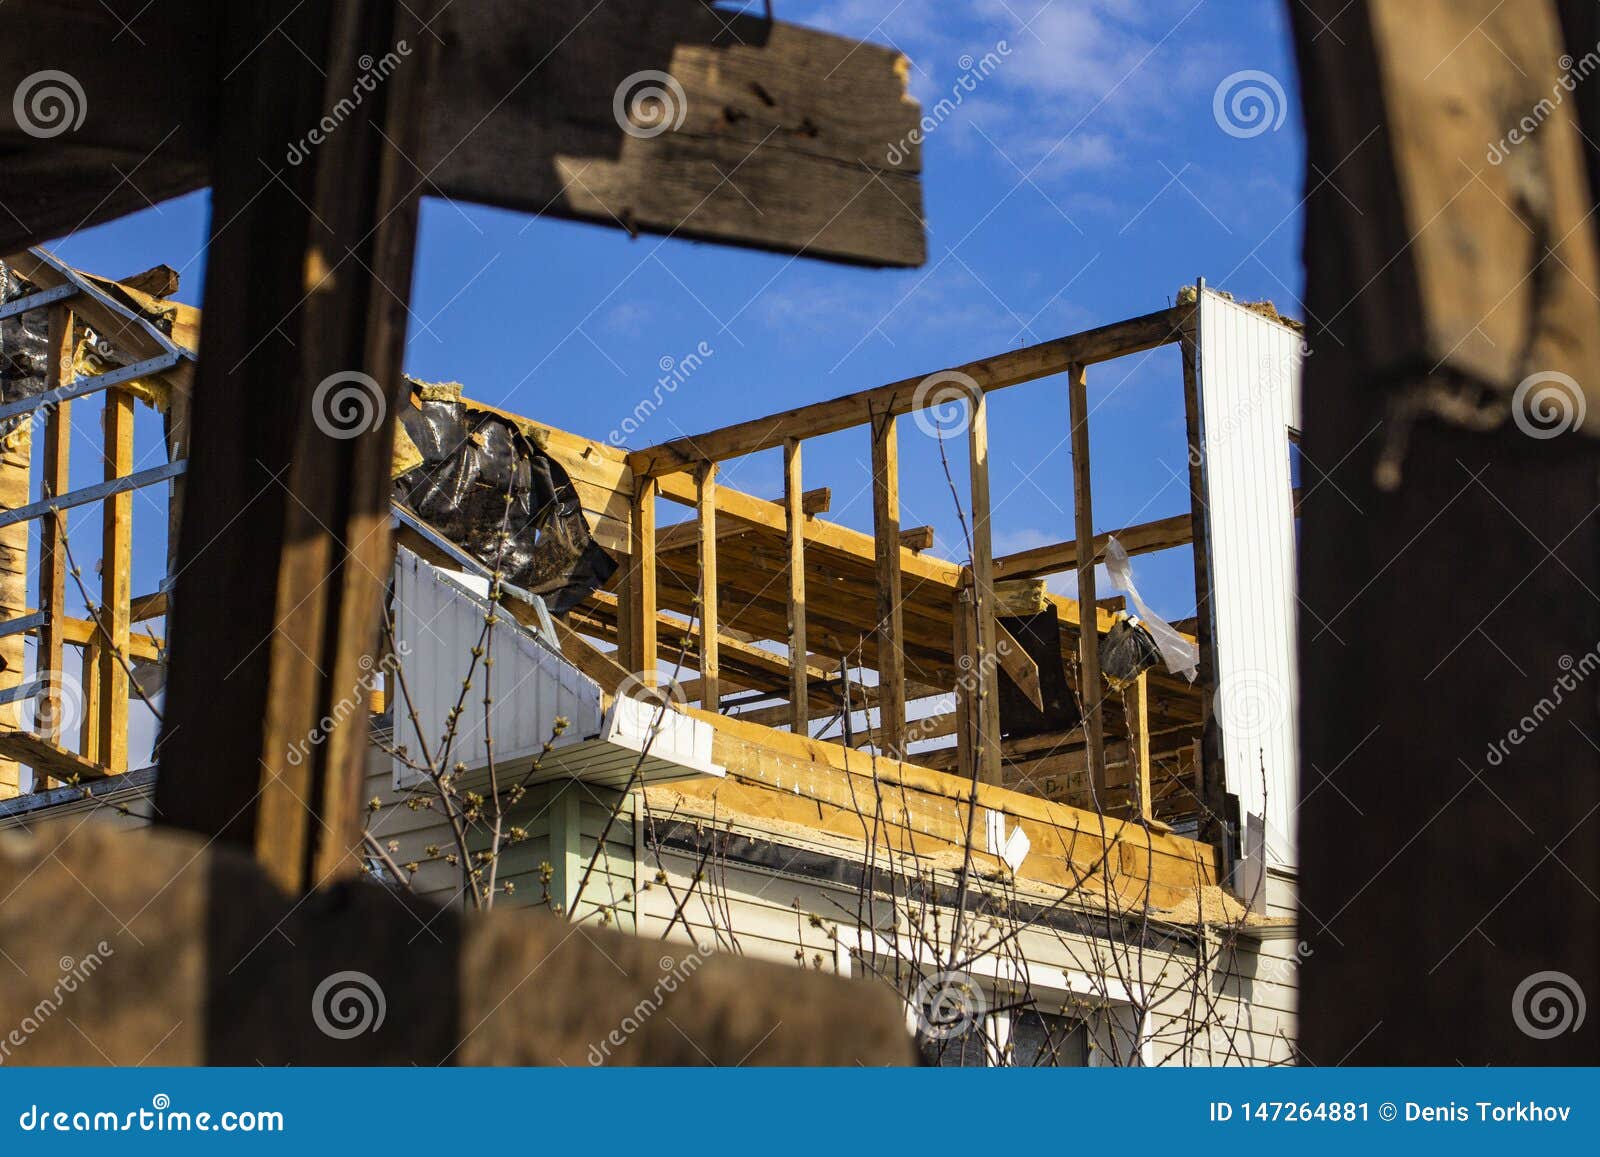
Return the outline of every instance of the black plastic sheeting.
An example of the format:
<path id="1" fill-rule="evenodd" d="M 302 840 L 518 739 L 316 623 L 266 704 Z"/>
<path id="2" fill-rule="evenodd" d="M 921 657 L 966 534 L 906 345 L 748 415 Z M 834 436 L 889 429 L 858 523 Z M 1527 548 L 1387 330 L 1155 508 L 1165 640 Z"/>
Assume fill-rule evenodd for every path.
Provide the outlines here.
<path id="1" fill-rule="evenodd" d="M 1102 673 L 1113 689 L 1119 691 L 1145 671 L 1153 668 L 1161 662 L 1161 653 L 1151 632 L 1138 619 L 1120 615 L 1100 643 L 1099 660 Z"/>
<path id="2" fill-rule="evenodd" d="M 37 309 L 0 320 L 0 403 L 8 403 L 42 393 L 46 385 L 46 349 L 48 341 L 48 309 Z M 0 263 L 0 305 L 34 293 L 36 288 L 16 275 L 9 267 Z M 19 425 L 31 419 L 25 413 L 0 424 L 0 437 L 7 435 Z"/>
<path id="3" fill-rule="evenodd" d="M 613 575 L 618 564 L 591 539 L 579 497 L 566 471 L 503 417 L 469 408 L 458 400 L 422 400 L 418 407 L 403 407 L 398 419 L 423 456 L 423 463 L 395 479 L 395 496 L 439 532 L 491 569 L 498 565 L 504 580 L 543 597 L 553 613 L 561 614 L 581 602 Z M 508 512 L 505 496 L 509 493 L 512 499 Z"/>
<path id="4" fill-rule="evenodd" d="M 1002 737 L 1014 738 L 1073 730 L 1081 724 L 1082 718 L 1077 700 L 1068 681 L 1063 657 L 1060 624 L 1056 609 L 1052 605 L 1041 612 L 1025 616 L 999 616 L 1000 620 L 1037 665 L 1044 711 L 1039 711 L 1003 669 L 999 682 Z"/>

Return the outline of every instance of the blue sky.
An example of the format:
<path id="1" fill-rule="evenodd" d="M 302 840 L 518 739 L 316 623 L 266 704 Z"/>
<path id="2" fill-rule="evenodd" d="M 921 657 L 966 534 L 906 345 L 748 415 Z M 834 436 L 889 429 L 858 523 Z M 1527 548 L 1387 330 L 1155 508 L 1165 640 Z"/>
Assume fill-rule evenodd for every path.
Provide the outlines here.
<path id="1" fill-rule="evenodd" d="M 714 352 L 626 442 L 637 447 L 934 370 L 1160 308 L 1198 275 L 1244 299 L 1272 298 L 1286 315 L 1299 316 L 1302 145 L 1288 33 L 1280 0 L 980 0 L 960 5 L 911 0 L 783 0 L 779 18 L 898 46 L 912 60 L 911 89 L 927 109 L 955 91 L 973 61 L 993 52 L 1000 63 L 929 135 L 922 152 L 930 260 L 921 270 L 873 271 L 650 237 L 430 199 L 424 207 L 406 364 L 415 376 L 462 381 L 470 395 L 594 438 L 606 438 L 655 386 L 663 359 L 680 359 L 703 342 Z M 1101 530 L 1187 511 L 1181 385 L 1175 348 L 1095 367 L 1089 374 L 1096 522 Z M 1073 535 L 1065 380 L 1049 379 L 997 393 L 991 403 L 995 543 L 1000 554 Z M 163 261 L 183 270 L 182 301 L 201 303 L 208 198 L 198 193 L 55 243 L 61 257 L 93 272 L 122 276 Z M 966 556 L 935 440 L 902 423 L 903 523 L 934 525 L 940 555 Z M 866 432 L 857 429 L 806 444 L 806 484 L 833 487 L 833 519 L 870 528 Z M 1266 74 L 1286 96 L 1260 123 L 1226 131 L 1213 108 L 1220 84 L 1243 70 Z M 1134 560 L 1143 593 L 1165 617 L 1188 616 L 1194 603 L 1187 550 Z M 773 451 L 727 467 L 726 482 L 771 497 L 782 489 L 779 456 Z M 139 590 L 160 575 L 160 526 L 153 503 L 138 503 Z M 98 554 L 92 514 L 79 512 L 72 535 L 86 566 Z M 138 428 L 142 466 L 160 460 L 159 423 L 144 413 Z M 92 482 L 94 438 L 79 439 L 77 468 Z M 946 444 L 958 481 L 966 474 L 961 440 Z"/>

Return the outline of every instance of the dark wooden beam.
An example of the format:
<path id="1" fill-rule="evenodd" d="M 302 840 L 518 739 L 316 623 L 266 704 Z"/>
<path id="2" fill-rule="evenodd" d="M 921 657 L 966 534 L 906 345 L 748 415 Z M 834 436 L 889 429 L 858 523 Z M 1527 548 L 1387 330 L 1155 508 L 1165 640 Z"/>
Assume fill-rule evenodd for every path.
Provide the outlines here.
<path id="1" fill-rule="evenodd" d="M 429 27 L 372 47 L 369 66 L 293 125 L 261 155 L 264 164 L 292 166 L 344 130 L 344 107 L 374 98 L 421 53 L 438 50 L 438 82 L 428 93 L 426 130 L 413 179 L 421 192 L 620 228 L 871 265 L 918 265 L 926 258 L 916 133 L 921 108 L 907 97 L 905 58 L 892 49 L 750 16 L 714 11 L 700 0 L 594 3 L 590 0 L 481 0 L 446 6 Z M 70 75 L 68 128 L 43 140 L 0 101 L 0 148 L 17 148 L 0 172 L 0 251 L 25 247 L 205 185 L 210 169 L 209 139 L 221 121 L 211 85 L 238 79 L 212 74 L 211 61 L 233 48 L 214 41 L 208 4 L 130 0 L 9 0 L 0 9 L 0 75 L 23 78 L 46 68 Z M 241 47 L 221 72 L 254 56 Z M 375 89 L 352 88 L 363 74 Z M 118 32 L 130 20 L 138 38 Z"/>
<path id="2" fill-rule="evenodd" d="M 412 23 L 432 7 L 357 0 L 333 6 L 305 5 L 286 16 L 252 5 L 217 6 L 214 71 L 220 133 L 210 162 L 214 186 L 205 302 L 206 336 L 193 399 L 192 450 L 170 631 L 173 651 L 156 800 L 161 821 L 251 849 L 277 884 L 298 893 L 357 865 L 348 852 L 359 839 L 358 797 L 367 759 L 364 669 L 377 640 L 380 600 L 393 558 L 388 528 L 393 418 L 404 388 L 401 367 L 420 185 L 409 157 L 417 156 L 430 37 Z M 281 164 L 283 141 L 296 139 L 356 83 L 361 58 L 380 56 L 408 37 L 418 49 L 297 166 Z"/>

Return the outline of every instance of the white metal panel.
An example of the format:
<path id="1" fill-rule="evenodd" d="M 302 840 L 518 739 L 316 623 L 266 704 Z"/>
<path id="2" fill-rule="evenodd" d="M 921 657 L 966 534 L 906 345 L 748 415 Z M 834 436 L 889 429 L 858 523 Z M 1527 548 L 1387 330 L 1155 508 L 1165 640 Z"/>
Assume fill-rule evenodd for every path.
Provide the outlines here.
<path id="1" fill-rule="evenodd" d="M 487 723 L 492 717 L 495 763 L 508 767 L 537 756 L 554 734 L 556 716 L 564 716 L 570 724 L 554 742 L 559 749 L 599 735 L 603 720 L 600 688 L 558 654 L 540 643 L 503 612 L 484 656 L 493 656 L 492 668 L 473 660 L 472 649 L 485 645 L 486 600 L 403 547 L 397 551 L 394 598 L 395 644 L 401 654 L 409 704 L 392 681 L 396 741 L 414 763 L 426 763 L 420 754 L 425 749 L 440 760 L 451 711 L 459 704 L 462 710 L 447 760 L 474 770 L 488 764 Z M 396 787 L 413 786 L 422 776 L 397 757 L 394 764 Z M 487 718 L 483 701 L 486 684 L 493 699 Z M 471 672 L 472 687 L 463 697 L 462 684 Z M 422 736 L 411 719 L 412 708 L 421 722 Z"/>
<path id="2" fill-rule="evenodd" d="M 1221 734 L 1226 786 L 1240 801 L 1241 825 L 1262 824 L 1262 849 L 1271 867 L 1293 869 L 1296 863 L 1295 816 L 1299 797 L 1297 703 L 1295 536 L 1288 433 L 1299 426 L 1302 343 L 1299 333 L 1209 291 L 1200 296 L 1197 372 L 1201 412 L 1206 542 L 1211 578 L 1211 617 L 1217 686 L 1213 707 Z"/>

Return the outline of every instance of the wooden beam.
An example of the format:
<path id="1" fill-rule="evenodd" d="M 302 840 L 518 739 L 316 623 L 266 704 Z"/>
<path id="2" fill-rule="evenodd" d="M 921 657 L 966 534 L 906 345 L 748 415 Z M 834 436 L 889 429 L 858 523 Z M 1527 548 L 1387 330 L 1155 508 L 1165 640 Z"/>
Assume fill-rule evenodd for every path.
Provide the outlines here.
<path id="1" fill-rule="evenodd" d="M 368 770 L 367 711 L 350 711 L 378 641 L 380 602 L 394 557 L 389 532 L 393 422 L 406 397 L 401 367 L 422 174 L 418 170 L 425 81 L 437 38 L 421 26 L 436 4 L 354 0 L 279 13 L 247 4 L 212 8 L 218 61 L 239 61 L 225 85 L 208 65 L 197 80 L 215 94 L 210 114 L 220 126 L 210 159 L 212 221 L 205 292 L 205 338 L 193 397 L 191 473 L 182 515 L 157 810 L 160 821 L 250 849 L 277 885 L 298 895 L 360 865 L 361 787 Z M 403 38 L 414 51 L 297 165 L 270 164 L 359 84 L 363 60 L 381 60 Z M 161 72 L 169 81 L 185 71 L 168 62 Z"/>
<path id="2" fill-rule="evenodd" d="M 631 520 L 631 551 L 629 559 L 628 607 L 629 611 L 630 649 L 627 659 L 643 686 L 656 686 L 658 657 L 657 634 L 657 596 L 658 586 L 655 535 L 657 487 L 651 478 L 639 476 L 634 479 L 634 493 Z"/>
<path id="3" fill-rule="evenodd" d="M 425 29 L 375 45 L 343 91 L 325 85 L 311 60 L 283 76 L 316 88 L 318 110 L 262 150 L 262 164 L 299 169 L 329 145 L 308 140 L 330 108 L 348 106 L 358 78 L 387 91 L 436 51 L 440 81 L 427 89 L 425 139 L 417 140 L 415 180 L 441 196 L 619 228 L 873 265 L 917 266 L 926 258 L 920 184 L 919 105 L 907 96 L 905 59 L 897 50 L 683 0 L 645 6 L 596 4 L 589 0 L 480 0 L 472 4 L 442 4 Z M 215 61 L 235 59 L 210 5 L 173 2 L 127 12 L 140 30 L 131 38 L 108 5 L 12 0 L 0 6 L 0 74 L 27 78 L 45 62 L 80 85 L 87 114 L 68 137 L 43 143 L 18 122 L 9 99 L 0 110 L 0 145 L 8 149 L 0 180 L 0 249 L 23 247 L 218 181 L 208 143 L 231 126 L 213 100 Z M 162 83 L 128 91 L 129 76 L 159 76 Z"/>
<path id="4" fill-rule="evenodd" d="M 64 516 L 50 516 L 40 520 L 39 604 L 47 619 L 39 634 L 40 641 L 35 670 L 65 673 L 62 621 L 65 614 L 67 569 Z M 41 498 L 55 498 L 70 491 L 71 401 L 64 401 L 51 408 L 46 419 L 42 460 Z M 66 305 L 49 310 L 46 356 L 45 392 L 58 389 L 70 375 L 73 362 L 73 314 Z M 61 702 L 59 681 L 50 680 L 40 701 L 35 726 L 42 735 L 61 745 Z"/>
<path id="5" fill-rule="evenodd" d="M 900 533 L 900 542 L 903 547 L 914 552 L 921 552 L 929 549 L 934 545 L 935 537 L 934 527 L 925 525 L 917 527 L 902 529 Z"/>
<path id="6" fill-rule="evenodd" d="M 901 556 L 902 548 L 899 521 L 899 472 L 897 418 L 887 414 L 871 424 L 872 487 L 877 588 L 876 660 L 880 687 L 878 741 L 881 749 L 897 757 L 903 756 L 905 717 L 905 656 L 902 644 L 903 633 Z"/>
<path id="7" fill-rule="evenodd" d="M 0 731 L 0 755 L 30 766 L 34 771 L 57 781 L 75 783 L 107 777 L 108 769 L 76 753 L 64 749 L 47 737 L 31 731 Z"/>
<path id="8" fill-rule="evenodd" d="M 130 689 L 126 664 L 129 649 L 132 554 L 132 492 L 123 491 L 105 499 L 102 508 L 101 590 L 98 616 L 104 635 L 98 676 L 100 744 L 97 760 L 116 775 L 128 770 L 127 732 Z M 113 389 L 106 394 L 103 415 L 103 437 L 104 479 L 109 482 L 132 474 L 135 397 L 125 389 Z"/>
<path id="9" fill-rule="evenodd" d="M 1085 608 L 1095 608 L 1093 508 L 1091 490 L 1090 449 L 1085 369 L 1081 364 L 1068 369 L 1069 406 L 1073 468 L 1074 515 L 1077 533 L 1077 598 L 1082 622 Z M 1099 666 L 1099 636 L 1097 631 L 1083 630 L 1079 633 L 1080 693 L 1083 699 L 1084 723 L 1093 787 L 1099 792 L 1106 786 L 1103 720 L 1103 690 Z M 1094 621 L 1099 611 L 1091 609 L 1088 614 L 1089 621 Z"/>
<path id="10" fill-rule="evenodd" d="M 1156 552 L 1190 543 L 1193 538 L 1193 518 L 1191 514 L 1183 514 L 1136 525 L 1095 536 L 1093 540 L 1094 562 L 1102 562 L 1108 539 L 1115 537 L 1130 556 Z M 1021 551 L 995 560 L 996 579 L 1019 579 L 1040 577 L 1076 569 L 1079 545 L 1075 539 Z"/>
<path id="11" fill-rule="evenodd" d="M 657 535 L 657 553 L 662 554 L 674 551 L 692 549 L 698 552 L 699 546 L 698 519 L 691 519 L 659 529 Z M 802 510 L 810 518 L 828 512 L 831 504 L 831 487 L 809 489 L 802 495 Z M 745 533 L 749 526 L 737 521 L 729 520 L 719 525 L 716 536 L 720 539 Z M 781 505 L 785 500 L 780 497 L 774 504 Z M 698 499 L 695 505 L 698 510 Z"/>
<path id="12" fill-rule="evenodd" d="M 920 149 L 906 141 L 917 135 L 920 107 L 907 95 L 905 58 L 889 48 L 681 0 L 638 7 L 596 5 L 590 0 L 479 0 L 446 8 L 430 35 L 444 38 L 439 86 L 432 92 L 423 166 L 447 196 L 616 227 L 877 265 L 919 265 L 925 258 L 919 177 Z"/>
<path id="13" fill-rule="evenodd" d="M 784 444 L 785 493 L 787 506 L 788 582 L 788 617 L 791 675 L 791 728 L 797 735 L 806 733 L 809 716 L 809 696 L 807 686 L 807 669 L 805 557 L 806 520 L 802 506 L 802 466 L 801 441 L 789 438 Z"/>
<path id="14" fill-rule="evenodd" d="M 1139 674 L 1127 691 L 1125 701 L 1125 713 L 1128 721 L 1131 776 L 1140 815 L 1147 820 L 1152 820 L 1150 723 L 1149 716 L 1149 680 L 1147 671 Z"/>
<path id="15" fill-rule="evenodd" d="M 980 781 L 995 784 L 1001 783 L 1001 738 L 999 688 L 997 664 L 998 630 L 993 574 L 991 507 L 986 395 L 978 389 L 970 395 L 968 433 L 972 540 L 973 605 L 975 614 L 974 674 L 977 690 L 976 727 L 978 746 L 975 755 L 975 771 Z"/>
<path id="16" fill-rule="evenodd" d="M 699 547 L 701 645 L 699 667 L 701 683 L 700 701 L 703 707 L 714 712 L 718 711 L 720 702 L 719 625 L 717 549 L 716 489 L 717 463 L 707 463 L 700 468 L 697 480 L 699 495 L 697 510 L 697 523 Z"/>
<path id="17" fill-rule="evenodd" d="M 660 474 L 687 469 L 699 461 L 719 461 L 777 447 L 786 437 L 809 438 L 862 425 L 884 416 L 900 416 L 924 407 L 926 400 L 917 389 L 930 375 L 921 374 L 867 390 L 672 441 L 628 454 L 628 463 L 636 472 Z M 1073 364 L 1086 365 L 1140 352 L 1177 341 L 1193 306 L 1183 305 L 968 363 L 942 372 L 946 378 L 970 377 L 986 392 L 1065 372 Z"/>
<path id="18" fill-rule="evenodd" d="M 1045 710 L 1039 668 L 1037 663 L 1005 625 L 996 618 L 995 625 L 997 656 L 1000 666 L 1012 679 L 1034 707 L 1041 712 Z"/>

